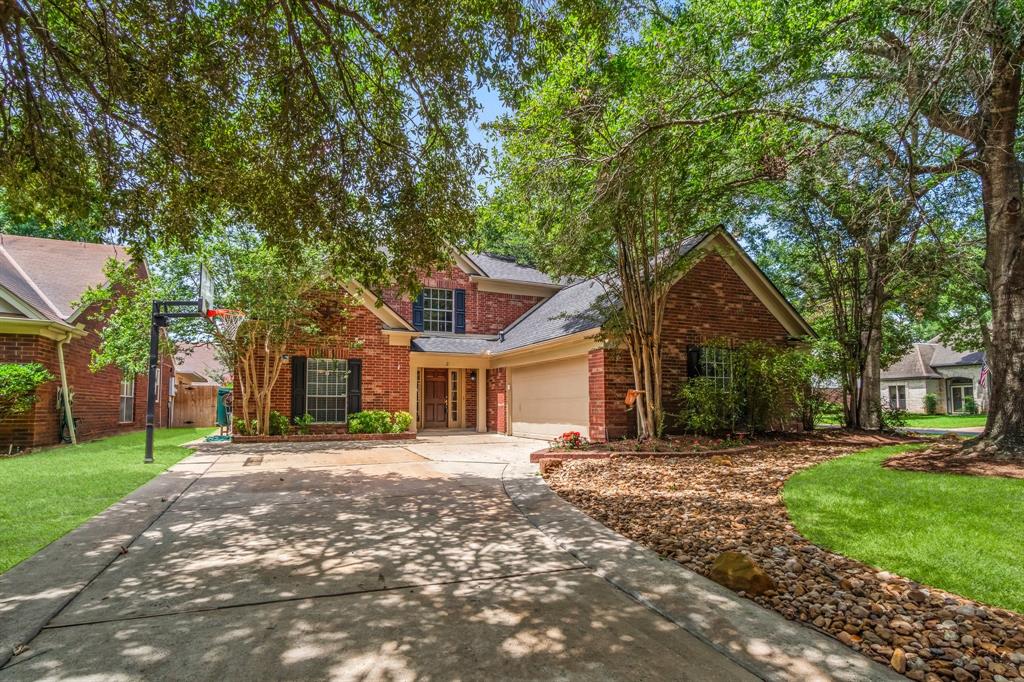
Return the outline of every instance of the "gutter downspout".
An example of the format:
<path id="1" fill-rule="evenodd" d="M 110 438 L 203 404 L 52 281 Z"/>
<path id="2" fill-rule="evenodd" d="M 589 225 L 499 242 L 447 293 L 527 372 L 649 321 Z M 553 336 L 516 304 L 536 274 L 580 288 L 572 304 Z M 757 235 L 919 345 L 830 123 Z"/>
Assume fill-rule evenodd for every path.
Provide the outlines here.
<path id="1" fill-rule="evenodd" d="M 72 445 L 77 445 L 77 437 L 72 414 L 70 394 L 67 380 L 63 348 L 65 344 L 72 339 L 70 332 L 64 339 L 58 342 L 57 347 L 62 392 L 64 400 L 63 401 L 66 421 L 71 439 Z"/>

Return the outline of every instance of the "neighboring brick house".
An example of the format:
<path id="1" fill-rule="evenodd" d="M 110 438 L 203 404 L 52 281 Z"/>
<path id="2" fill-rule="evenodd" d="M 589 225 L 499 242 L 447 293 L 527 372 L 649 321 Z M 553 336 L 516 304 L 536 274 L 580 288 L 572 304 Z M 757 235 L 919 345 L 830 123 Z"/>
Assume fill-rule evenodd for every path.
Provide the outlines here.
<path id="1" fill-rule="evenodd" d="M 92 310 L 75 308 L 74 304 L 89 287 L 104 284 L 104 266 L 110 258 L 128 259 L 125 249 L 116 246 L 7 235 L 0 235 L 0 363 L 42 363 L 56 378 L 40 387 L 36 404 L 31 410 L 0 423 L 0 454 L 60 443 L 60 416 L 57 408 L 61 382 L 61 355 L 80 441 L 145 427 L 146 376 L 125 377 L 119 369 L 109 367 L 94 373 L 89 368 L 92 351 L 99 346 L 99 323 L 90 319 Z M 157 415 L 157 426 L 165 425 L 170 408 L 167 388 L 174 374 L 170 357 L 161 362 L 161 376 Z M 140 268 L 140 276 L 145 276 L 144 268 Z"/>
<path id="2" fill-rule="evenodd" d="M 598 442 L 627 435 L 636 420 L 623 401 L 634 382 L 628 353 L 598 341 L 601 323 L 594 315 L 594 306 L 604 289 L 596 280 L 559 284 L 536 270 L 492 255 L 455 252 L 451 268 L 422 277 L 423 292 L 414 301 L 386 291 L 379 297 L 354 285 L 336 296 L 340 309 L 347 294 L 355 294 L 363 303 L 347 310 L 346 326 L 335 343 L 294 343 L 285 350 L 288 359 L 272 395 L 272 408 L 293 417 L 309 412 L 320 424 L 320 429 L 342 430 L 349 414 L 366 409 L 407 410 L 413 414 L 415 429 L 473 429 L 546 439 L 576 429 Z M 725 230 L 716 230 L 680 245 L 680 255 L 694 254 L 696 263 L 670 290 L 665 323 L 664 380 L 667 397 L 686 375 L 702 344 L 716 339 L 762 340 L 787 346 L 813 334 L 807 324 Z M 236 416 L 241 401 L 236 385 Z"/>

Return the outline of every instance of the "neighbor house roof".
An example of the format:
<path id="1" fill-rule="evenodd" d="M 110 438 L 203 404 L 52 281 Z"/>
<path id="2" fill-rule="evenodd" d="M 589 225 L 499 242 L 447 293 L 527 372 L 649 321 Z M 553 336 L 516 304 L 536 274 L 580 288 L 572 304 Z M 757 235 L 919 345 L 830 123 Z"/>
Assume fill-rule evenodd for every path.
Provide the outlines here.
<path id="1" fill-rule="evenodd" d="M 941 378 L 942 376 L 935 368 L 954 366 L 974 366 L 984 364 L 985 356 L 984 351 L 957 351 L 943 344 L 936 337 L 925 343 L 916 343 L 904 356 L 882 371 L 881 378 L 885 380 L 919 378 Z"/>
<path id="2" fill-rule="evenodd" d="M 228 379 L 231 373 L 221 360 L 216 347 L 211 343 L 184 344 L 175 356 L 175 372 L 180 375 L 186 375 L 194 382 L 200 382 L 220 384 Z"/>
<path id="3" fill-rule="evenodd" d="M 0 234 L 0 287 L 30 307 L 42 318 L 57 322 L 71 322 L 78 312 L 75 304 L 88 288 L 105 284 L 104 266 L 112 258 L 126 261 L 129 257 L 127 251 L 119 246 Z"/>

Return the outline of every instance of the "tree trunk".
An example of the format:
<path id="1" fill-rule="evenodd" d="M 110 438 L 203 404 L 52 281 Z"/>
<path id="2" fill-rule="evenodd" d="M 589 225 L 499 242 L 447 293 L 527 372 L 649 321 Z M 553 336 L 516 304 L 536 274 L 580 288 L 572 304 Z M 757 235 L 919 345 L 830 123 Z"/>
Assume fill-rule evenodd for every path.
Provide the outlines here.
<path id="1" fill-rule="evenodd" d="M 858 354 L 859 376 L 859 385 L 858 400 L 855 405 L 855 420 L 858 428 L 878 431 L 881 427 L 881 366 L 883 299 L 878 274 L 869 266 L 867 291 L 865 298 L 861 304 L 863 313 L 862 321 L 864 328 L 860 330 Z"/>
<path id="2" fill-rule="evenodd" d="M 991 347 L 987 359 L 990 370 L 990 391 L 989 411 L 982 446 L 1007 455 L 1024 458 L 1024 222 L 1022 218 L 1022 176 L 1015 149 L 1017 124 L 1021 92 L 1021 68 L 1005 50 L 993 53 L 993 73 L 990 110 L 986 111 L 984 145 L 981 151 L 982 167 L 981 177 L 983 205 L 987 231 L 986 269 L 992 306 Z"/>

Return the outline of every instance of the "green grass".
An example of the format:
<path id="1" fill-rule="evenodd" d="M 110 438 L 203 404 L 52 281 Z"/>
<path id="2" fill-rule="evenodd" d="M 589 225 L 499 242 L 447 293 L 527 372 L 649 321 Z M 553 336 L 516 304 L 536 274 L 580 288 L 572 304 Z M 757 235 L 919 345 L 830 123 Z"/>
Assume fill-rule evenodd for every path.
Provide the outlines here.
<path id="1" fill-rule="evenodd" d="M 982 414 L 978 415 L 921 415 L 914 414 L 906 416 L 907 427 L 922 428 L 960 428 L 980 426 L 984 426 L 986 422 L 986 415 Z"/>
<path id="2" fill-rule="evenodd" d="M 962 428 L 980 426 L 984 426 L 986 421 L 986 415 L 982 414 L 976 415 L 932 415 L 908 414 L 906 417 L 907 427 L 916 428 Z M 842 423 L 842 416 L 823 416 L 817 420 L 820 425 L 838 425 Z"/>
<path id="3" fill-rule="evenodd" d="M 144 431 L 110 437 L 73 447 L 65 446 L 48 449 L 17 457 L 0 459 L 0 573 L 27 558 L 106 508 L 189 454 L 191 450 L 179 446 L 211 432 L 210 428 L 176 428 L 156 430 L 153 464 L 144 465 Z"/>
<path id="4" fill-rule="evenodd" d="M 832 460 L 792 476 L 782 494 L 796 528 L 815 544 L 916 581 L 997 606 L 1024 613 L 1024 562 L 1020 562 L 1024 533 L 1024 480 L 896 471 L 882 468 L 880 464 L 894 453 L 920 446 L 887 446 Z"/>

